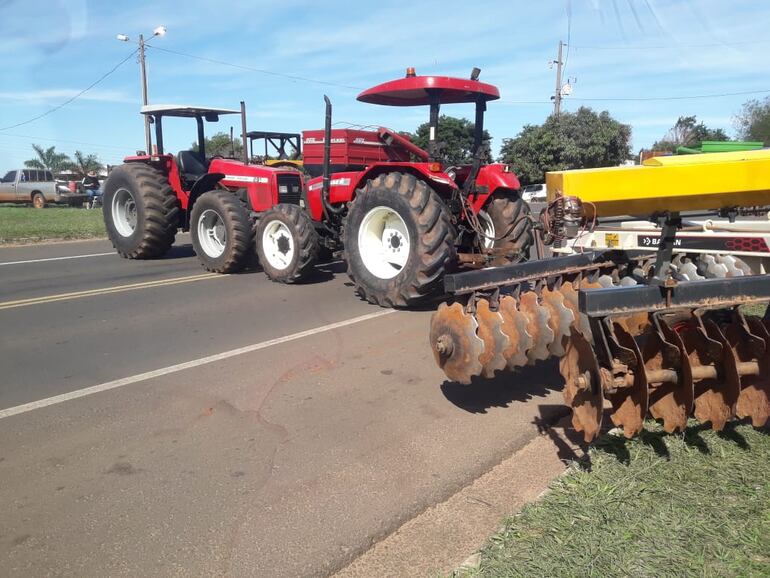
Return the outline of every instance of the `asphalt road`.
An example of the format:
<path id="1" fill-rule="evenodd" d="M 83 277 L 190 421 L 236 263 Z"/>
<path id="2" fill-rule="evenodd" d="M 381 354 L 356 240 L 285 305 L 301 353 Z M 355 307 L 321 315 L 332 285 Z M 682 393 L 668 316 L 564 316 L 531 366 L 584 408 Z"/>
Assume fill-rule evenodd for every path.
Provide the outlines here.
<path id="1" fill-rule="evenodd" d="M 206 275 L 183 237 L 166 259 L 142 262 L 121 260 L 104 241 L 0 249 L 0 574 L 12 576 L 130 576 L 185 575 L 284 576 L 324 575 L 341 567 L 411 517 L 456 492 L 535 436 L 538 424 L 562 413 L 560 379 L 553 364 L 530 368 L 518 376 L 479 381 L 467 387 L 445 381 L 433 361 L 426 339 L 430 312 L 391 312 L 365 304 L 355 296 L 339 264 L 319 268 L 317 282 L 300 286 L 273 285 L 260 271 L 228 276 Z"/>

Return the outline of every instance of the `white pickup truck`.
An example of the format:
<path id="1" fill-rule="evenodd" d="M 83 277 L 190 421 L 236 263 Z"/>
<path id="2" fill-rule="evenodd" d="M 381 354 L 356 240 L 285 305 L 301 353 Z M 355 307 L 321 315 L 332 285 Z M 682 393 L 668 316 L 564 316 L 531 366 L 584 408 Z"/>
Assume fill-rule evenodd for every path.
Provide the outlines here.
<path id="1" fill-rule="evenodd" d="M 0 202 L 30 203 L 36 208 L 43 208 L 49 203 L 81 205 L 88 195 L 79 192 L 71 192 L 66 186 L 58 185 L 50 170 L 24 168 L 7 172 L 0 182 Z"/>

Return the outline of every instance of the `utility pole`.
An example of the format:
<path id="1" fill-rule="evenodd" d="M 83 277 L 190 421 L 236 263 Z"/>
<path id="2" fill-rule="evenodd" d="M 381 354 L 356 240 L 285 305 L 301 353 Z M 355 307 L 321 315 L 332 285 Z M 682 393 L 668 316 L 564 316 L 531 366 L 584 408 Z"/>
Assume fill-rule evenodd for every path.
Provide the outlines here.
<path id="1" fill-rule="evenodd" d="M 556 84 L 554 97 L 551 98 L 554 100 L 554 114 L 557 118 L 560 114 L 562 94 L 562 66 L 563 68 L 562 55 L 563 43 L 560 39 L 558 47 L 558 56 L 556 61 L 553 62 L 556 64 Z"/>
<path id="2" fill-rule="evenodd" d="M 143 34 L 139 34 L 139 59 L 141 74 L 142 96 L 142 102 L 144 106 L 148 105 L 148 89 L 145 56 L 145 44 Z M 145 114 L 144 117 L 145 132 L 146 148 L 146 153 L 152 155 L 152 141 L 149 115 Z"/>
<path id="3" fill-rule="evenodd" d="M 142 103 L 144 106 L 148 105 L 148 87 L 145 56 L 145 42 L 144 35 L 140 34 L 138 38 L 138 60 L 140 65 L 142 98 Z M 152 144 L 150 123 L 150 119 L 148 115 L 143 115 L 145 128 L 146 153 L 152 155 Z M 165 36 L 167 30 L 165 26 L 158 26 L 153 31 L 152 38 Z M 130 42 L 131 40 L 126 34 L 117 34 L 116 39 L 122 42 Z"/>

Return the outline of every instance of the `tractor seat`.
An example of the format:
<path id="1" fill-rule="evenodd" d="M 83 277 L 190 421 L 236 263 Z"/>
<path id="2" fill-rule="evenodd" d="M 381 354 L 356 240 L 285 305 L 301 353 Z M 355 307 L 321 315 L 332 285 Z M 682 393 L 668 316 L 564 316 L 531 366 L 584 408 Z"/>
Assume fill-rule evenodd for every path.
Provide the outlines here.
<path id="1" fill-rule="evenodd" d="M 193 182 L 208 172 L 207 164 L 198 152 L 190 150 L 179 151 L 177 158 L 180 173 L 185 181 Z"/>

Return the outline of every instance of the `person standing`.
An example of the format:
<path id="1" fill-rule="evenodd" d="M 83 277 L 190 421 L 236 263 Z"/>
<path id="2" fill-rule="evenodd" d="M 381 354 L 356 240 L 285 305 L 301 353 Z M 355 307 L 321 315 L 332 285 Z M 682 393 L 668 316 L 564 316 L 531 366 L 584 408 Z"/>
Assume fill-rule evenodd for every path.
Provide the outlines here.
<path id="1" fill-rule="evenodd" d="M 102 193 L 100 189 L 100 184 L 99 179 L 95 171 L 91 170 L 87 174 L 82 181 L 82 185 L 89 197 L 87 206 L 90 208 L 96 208 L 97 202 L 101 202 Z"/>

